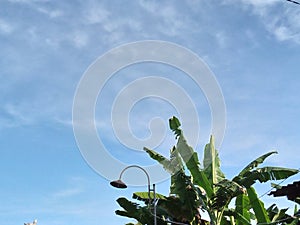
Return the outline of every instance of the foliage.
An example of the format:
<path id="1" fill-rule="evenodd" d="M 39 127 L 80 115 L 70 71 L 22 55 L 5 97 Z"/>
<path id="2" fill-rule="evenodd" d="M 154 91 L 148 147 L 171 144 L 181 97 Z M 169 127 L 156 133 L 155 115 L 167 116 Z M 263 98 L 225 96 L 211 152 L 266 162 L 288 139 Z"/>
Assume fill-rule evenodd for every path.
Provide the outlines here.
<path id="1" fill-rule="evenodd" d="M 289 217 L 285 214 L 286 210 L 280 210 L 275 206 L 266 209 L 262 201 L 259 199 L 253 186 L 257 181 L 262 183 L 267 181 L 285 179 L 297 173 L 299 170 L 279 167 L 259 167 L 267 158 L 278 152 L 270 152 L 263 155 L 251 162 L 236 176 L 231 180 L 226 178 L 224 174 L 221 170 L 218 152 L 215 148 L 214 143 L 214 139 L 211 135 L 210 142 L 205 146 L 203 162 L 201 166 L 197 153 L 188 145 L 180 128 L 180 122 L 175 116 L 169 120 L 170 129 L 174 132 L 177 143 L 170 151 L 170 158 L 166 158 L 153 150 L 144 148 L 150 157 L 160 163 L 171 176 L 170 195 L 166 196 L 158 194 L 157 211 L 158 225 L 167 225 L 169 220 L 180 224 L 197 225 L 203 224 L 222 225 L 232 224 L 242 225 L 251 224 L 251 220 L 257 220 L 258 224 L 276 224 L 276 221 L 284 219 L 292 224 L 294 217 Z M 117 201 L 123 207 L 125 211 L 116 210 L 118 215 L 134 218 L 141 224 L 153 225 L 153 216 L 152 209 L 147 205 L 150 203 L 147 194 L 142 192 L 133 193 L 133 198 L 144 202 L 147 206 L 142 206 L 120 197 Z M 201 213 L 205 211 L 210 215 L 210 223 L 201 218 Z M 229 204 L 234 201 L 234 208 L 230 209 Z"/>

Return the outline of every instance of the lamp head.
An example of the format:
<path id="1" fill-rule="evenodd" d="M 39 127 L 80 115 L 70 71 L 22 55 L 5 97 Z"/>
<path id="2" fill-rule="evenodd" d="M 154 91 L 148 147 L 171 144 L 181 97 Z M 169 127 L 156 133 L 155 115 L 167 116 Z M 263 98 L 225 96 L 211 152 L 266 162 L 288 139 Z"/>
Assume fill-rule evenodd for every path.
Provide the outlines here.
<path id="1" fill-rule="evenodd" d="M 120 188 L 124 189 L 128 187 L 127 186 L 123 181 L 119 179 L 120 180 L 116 180 L 109 183 L 114 187 L 119 188 Z"/>

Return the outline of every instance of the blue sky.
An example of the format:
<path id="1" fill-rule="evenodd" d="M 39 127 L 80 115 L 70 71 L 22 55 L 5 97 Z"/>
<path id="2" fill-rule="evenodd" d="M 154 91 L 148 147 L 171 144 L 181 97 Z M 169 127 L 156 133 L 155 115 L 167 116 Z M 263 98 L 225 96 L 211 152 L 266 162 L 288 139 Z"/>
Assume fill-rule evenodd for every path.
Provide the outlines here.
<path id="1" fill-rule="evenodd" d="M 300 86 L 300 6 L 281 0 L 262 0 L 162 1 L 98 1 L 0 0 L 0 138 L 1 160 L 0 217 L 3 224 L 14 225 L 32 221 L 37 218 L 40 225 L 80 224 L 92 225 L 101 224 L 119 225 L 131 221 L 114 215 L 114 211 L 119 208 L 115 201 L 120 195 L 130 197 L 133 191 L 143 191 L 146 187 L 132 187 L 123 192 L 110 187 L 107 180 L 98 174 L 84 161 L 76 144 L 72 126 L 72 104 L 78 83 L 90 64 L 110 49 L 129 42 L 145 40 L 160 40 L 172 42 L 190 49 L 204 60 L 213 72 L 222 90 L 226 105 L 226 132 L 220 150 L 223 171 L 231 177 L 252 159 L 275 148 L 280 153 L 268 159 L 268 164 L 287 167 L 299 168 L 300 155 L 298 151 L 300 136 L 299 122 L 300 108 L 299 92 Z M 118 90 L 140 76 L 174 72 L 174 82 L 179 82 L 191 95 L 198 109 L 201 128 L 199 144 L 195 147 L 201 157 L 203 145 L 209 140 L 210 128 L 210 111 L 204 96 L 184 75 L 169 69 L 146 65 L 125 69 L 111 79 L 99 97 L 96 109 L 97 132 L 113 156 L 126 164 L 148 165 L 154 163 L 144 154 L 126 148 L 115 138 L 110 121 L 110 107 Z M 173 107 L 160 100 L 149 99 L 133 108 L 130 122 L 133 133 L 142 138 L 149 134 L 146 125 L 153 116 L 159 116 L 166 121 L 172 115 L 177 115 Z M 173 142 L 171 133 L 167 130 L 167 140 L 157 150 L 166 155 Z M 158 184 L 156 191 L 167 194 L 168 180 Z M 258 190 L 262 194 L 271 187 L 267 184 L 261 184 Z M 286 201 L 277 200 L 284 206 L 293 206 Z M 275 200 L 266 196 L 262 199 L 269 203 Z M 186 131 L 191 128 L 182 121 Z M 290 180 L 300 179 L 299 174 Z"/>

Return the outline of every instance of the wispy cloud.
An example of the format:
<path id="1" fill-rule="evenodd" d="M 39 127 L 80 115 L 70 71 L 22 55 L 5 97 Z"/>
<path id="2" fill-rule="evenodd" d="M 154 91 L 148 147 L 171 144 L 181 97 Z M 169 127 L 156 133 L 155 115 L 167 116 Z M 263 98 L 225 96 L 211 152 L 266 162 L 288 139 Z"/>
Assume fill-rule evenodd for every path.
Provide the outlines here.
<path id="1" fill-rule="evenodd" d="M 139 1 L 139 3 L 142 9 L 143 9 L 148 13 L 152 14 L 154 21 L 153 25 L 156 26 L 156 30 L 158 30 L 163 34 L 167 36 L 176 36 L 180 34 L 184 28 L 188 26 L 187 23 L 188 23 L 187 18 L 182 15 L 181 11 L 176 8 L 171 4 L 164 4 L 152 1 Z M 192 29 L 191 27 L 188 28 Z"/>
<path id="2" fill-rule="evenodd" d="M 53 194 L 53 197 L 56 198 L 61 198 L 72 197 L 79 194 L 83 192 L 83 189 L 78 187 L 74 188 L 70 188 L 62 190 L 59 191 Z"/>
<path id="3" fill-rule="evenodd" d="M 84 11 L 84 21 L 88 24 L 100 24 L 107 21 L 109 16 L 112 14 L 100 3 L 95 1 L 90 1 L 85 4 Z"/>
<path id="4" fill-rule="evenodd" d="M 223 0 L 222 2 L 226 4 L 240 4 L 251 5 L 257 7 L 266 7 L 271 6 L 277 3 L 282 3 L 282 0 L 266 0 L 262 1 L 258 0 L 240 0 L 242 1 L 236 0 Z"/>
<path id="5" fill-rule="evenodd" d="M 298 44 L 300 44 L 300 7 L 294 8 L 290 8 L 286 7 L 283 13 L 283 14 L 275 16 L 271 19 L 269 15 L 269 23 L 266 25 L 269 31 L 272 32 L 279 41 L 293 41 L 297 43 Z"/>
<path id="6" fill-rule="evenodd" d="M 8 34 L 12 33 L 14 29 L 13 25 L 4 20 L 0 18 L 0 33 L 4 34 Z"/>
<path id="7" fill-rule="evenodd" d="M 45 8 L 46 7 L 37 7 L 36 9 L 40 12 L 46 15 L 51 18 L 55 18 L 59 17 L 63 15 L 63 11 L 56 9 L 53 10 Z"/>
<path id="8" fill-rule="evenodd" d="M 87 34 L 84 32 L 76 31 L 73 37 L 73 41 L 76 47 L 80 48 L 86 46 L 88 43 L 88 39 L 89 39 Z"/>
<path id="9" fill-rule="evenodd" d="M 86 179 L 82 177 L 74 176 L 75 177 L 71 177 L 67 178 L 66 182 L 62 184 L 57 185 L 59 188 L 56 190 L 52 190 L 52 192 L 48 194 L 46 200 L 48 205 L 49 204 L 55 205 L 62 202 L 66 202 L 68 203 L 73 201 L 72 199 L 76 198 L 80 198 L 80 196 L 85 194 L 87 190 L 88 188 L 89 190 L 88 183 L 89 183 Z"/>
<path id="10" fill-rule="evenodd" d="M 19 108 L 12 104 L 7 104 L 3 106 L 1 116 L 0 114 L 1 124 L 1 129 L 3 129 L 13 127 L 17 127 L 31 124 L 32 122 L 32 118 L 30 117 L 24 116 L 27 115 L 23 112 L 21 112 Z"/>
<path id="11" fill-rule="evenodd" d="M 300 8 L 288 2 L 279 0 L 269 0 L 265 1 L 255 0 L 243 0 L 241 5 L 240 1 L 232 0 L 224 0 L 223 3 L 228 4 L 240 4 L 243 9 L 248 11 L 249 10 L 259 17 L 260 20 L 265 27 L 267 31 L 271 33 L 278 41 L 291 41 L 297 44 L 300 44 L 300 31 L 299 33 L 300 25 Z"/>

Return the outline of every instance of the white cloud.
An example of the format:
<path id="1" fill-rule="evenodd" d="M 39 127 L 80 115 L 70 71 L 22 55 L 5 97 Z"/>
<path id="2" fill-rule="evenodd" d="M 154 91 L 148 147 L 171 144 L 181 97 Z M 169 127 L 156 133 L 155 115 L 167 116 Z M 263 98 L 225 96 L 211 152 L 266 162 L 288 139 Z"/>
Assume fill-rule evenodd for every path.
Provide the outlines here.
<path id="1" fill-rule="evenodd" d="M 61 190 L 53 194 L 53 197 L 56 198 L 63 198 L 72 197 L 79 194 L 83 192 L 84 191 L 80 188 L 69 188 L 67 189 Z"/>
<path id="2" fill-rule="evenodd" d="M 227 47 L 228 43 L 228 41 L 229 41 L 227 36 L 226 33 L 221 31 L 222 32 L 217 32 L 216 34 L 216 38 L 218 43 L 220 47 L 225 48 L 223 47 Z"/>
<path id="3" fill-rule="evenodd" d="M 16 3 L 30 3 L 34 1 L 30 0 L 8 0 L 9 2 Z"/>
<path id="4" fill-rule="evenodd" d="M 258 0 L 243 0 L 241 7 L 245 10 L 250 10 L 256 15 L 260 18 L 260 20 L 264 25 L 267 31 L 271 33 L 278 41 L 292 41 L 296 43 L 300 44 L 300 36 L 299 32 L 300 26 L 300 7 L 295 7 L 295 5 L 291 5 L 290 3 L 278 0 L 268 0 L 264 1 Z M 239 1 L 235 0 L 224 0 L 223 3 L 232 4 L 238 4 Z"/>
<path id="5" fill-rule="evenodd" d="M 49 200 L 52 201 L 61 201 L 65 198 L 68 198 L 73 197 L 85 192 L 85 186 L 87 185 L 87 181 L 84 178 L 80 177 L 75 177 L 75 176 L 68 179 L 68 184 L 61 188 L 61 189 L 54 192 L 49 195 Z"/>
<path id="6" fill-rule="evenodd" d="M 143 0 L 139 1 L 140 6 L 149 12 L 154 13 L 156 13 L 157 12 L 158 4 L 153 1 L 146 1 Z"/>
<path id="7" fill-rule="evenodd" d="M 166 35 L 173 36 L 179 35 L 179 34 L 184 26 L 184 22 L 182 18 L 179 14 L 179 12 L 175 10 L 172 6 L 169 6 L 161 10 L 161 15 L 164 21 L 164 23 L 162 27 L 161 28 L 161 32 L 165 33 Z M 166 29 L 167 28 L 169 29 Z"/>
<path id="8" fill-rule="evenodd" d="M 105 22 L 110 15 L 110 12 L 106 9 L 100 4 L 93 2 L 89 4 L 88 3 L 85 10 L 85 19 L 88 24 L 96 24 Z"/>
<path id="9" fill-rule="evenodd" d="M 300 26 L 300 7 L 296 8 L 298 9 L 294 9 L 286 8 L 283 14 L 272 19 L 269 20 L 271 21 L 267 26 L 268 30 L 273 33 L 278 40 L 281 41 L 291 40 L 299 44 L 300 44 L 300 32 L 299 34 Z"/>
<path id="10" fill-rule="evenodd" d="M 14 3 L 20 4 L 24 4 L 28 5 L 33 9 L 41 13 L 46 15 L 50 18 L 55 18 L 59 17 L 63 15 L 63 11 L 62 11 L 58 9 L 51 9 L 48 7 L 47 7 L 40 6 L 41 4 L 49 2 L 49 0 L 9 0 L 9 2 Z"/>
<path id="11" fill-rule="evenodd" d="M 257 6 L 269 6 L 279 2 L 283 2 L 280 0 L 263 0 L 265 1 L 257 0 L 242 0 L 242 2 L 250 4 Z"/>
<path id="12" fill-rule="evenodd" d="M 26 117 L 24 113 L 24 112 L 21 111 L 20 107 L 17 106 L 12 104 L 7 104 L 3 107 L 3 111 L 6 116 L 2 116 L 1 120 L 2 124 L 1 128 L 8 127 L 12 127 L 26 125 L 32 123 L 32 119 L 30 117 Z"/>
<path id="13" fill-rule="evenodd" d="M 42 13 L 46 15 L 51 18 L 55 18 L 59 17 L 63 15 L 63 11 L 56 9 L 52 10 L 42 7 L 37 7 L 37 10 Z"/>
<path id="14" fill-rule="evenodd" d="M 283 41 L 290 39 L 291 36 L 290 31 L 287 27 L 283 26 L 279 26 L 281 27 L 275 27 L 273 31 L 278 40 Z"/>
<path id="15" fill-rule="evenodd" d="M 187 27 L 188 25 L 187 26 L 188 21 L 185 21 L 184 17 L 179 10 L 176 9 L 173 5 L 169 4 L 162 5 L 162 3 L 158 3 L 147 1 L 139 1 L 140 6 L 147 12 L 153 15 L 153 20 L 157 20 L 157 22 L 153 22 L 153 24 L 159 31 L 165 35 L 170 36 L 174 36 L 179 35 L 180 32 L 183 27 Z"/>
<path id="16" fill-rule="evenodd" d="M 263 7 L 272 5 L 276 3 L 283 2 L 280 0 L 262 0 L 264 1 L 260 0 L 241 0 L 243 1 L 237 0 L 223 0 L 223 3 L 228 4 L 242 4 L 240 3 L 245 4 L 252 5 L 258 7 Z"/>
<path id="17" fill-rule="evenodd" d="M 14 28 L 11 24 L 4 20 L 0 18 L 0 33 L 9 34 L 13 32 Z"/>
<path id="18" fill-rule="evenodd" d="M 85 32 L 77 31 L 76 31 L 72 39 L 72 40 L 74 44 L 77 48 L 85 47 L 88 43 L 89 38 L 87 34 Z"/>

